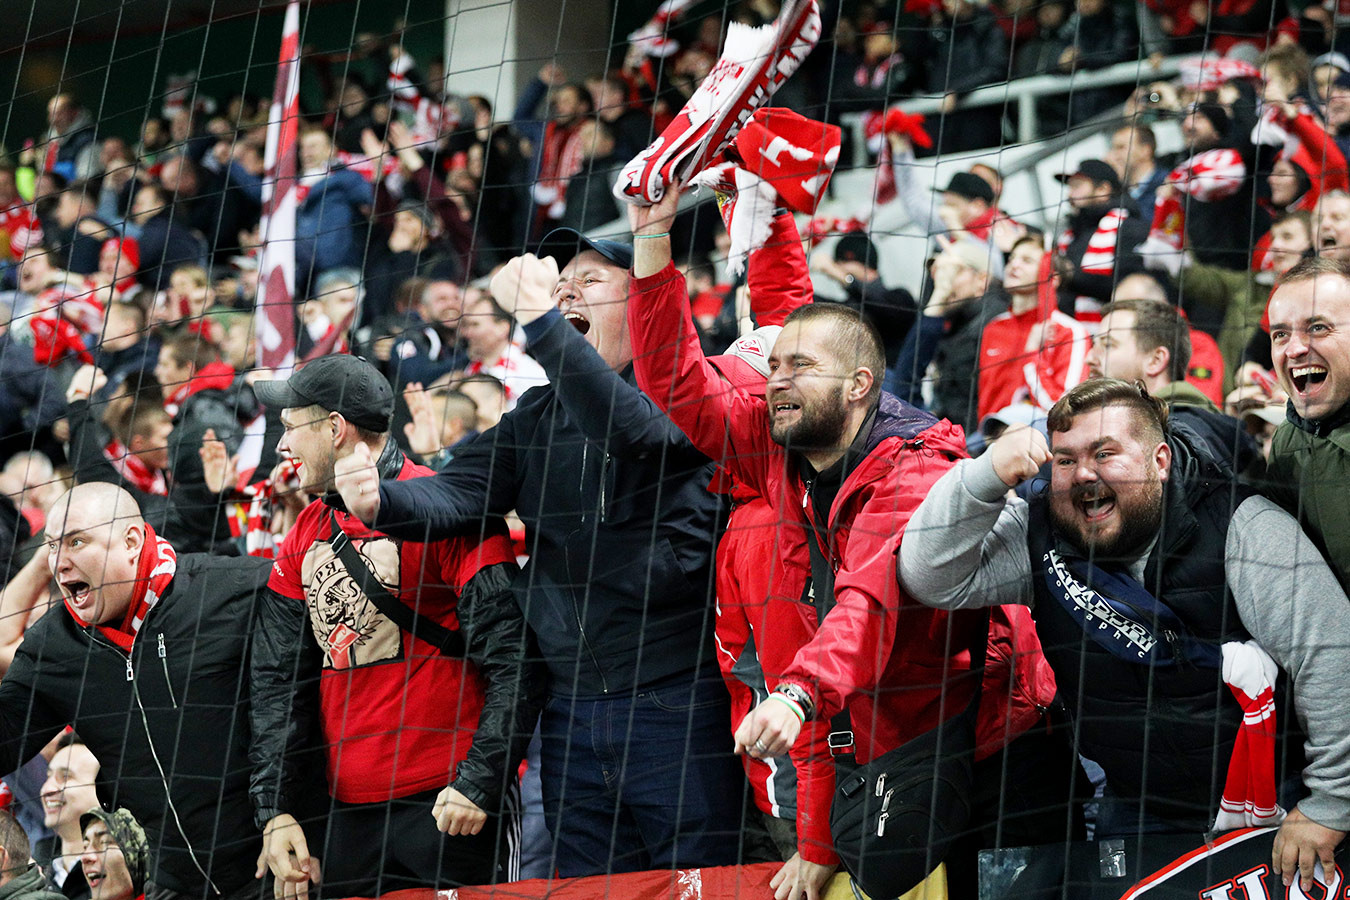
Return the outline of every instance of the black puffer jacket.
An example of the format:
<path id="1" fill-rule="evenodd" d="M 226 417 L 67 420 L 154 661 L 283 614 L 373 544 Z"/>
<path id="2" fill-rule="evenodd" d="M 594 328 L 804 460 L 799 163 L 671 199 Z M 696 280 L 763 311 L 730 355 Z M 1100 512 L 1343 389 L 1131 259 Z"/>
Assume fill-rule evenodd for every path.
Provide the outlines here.
<path id="1" fill-rule="evenodd" d="M 67 724 L 72 724 L 101 763 L 97 791 L 106 808 L 128 807 L 145 828 L 153 861 L 151 882 L 194 898 L 211 894 L 207 879 L 226 895 L 252 881 L 261 835 L 253 825 L 248 795 L 250 625 L 270 568 L 268 560 L 183 554 L 169 590 L 145 618 L 130 657 L 97 631 L 84 627 L 65 609 L 53 609 L 28 631 L 0 688 L 0 769 L 11 771 L 37 752 Z"/>
<path id="2" fill-rule="evenodd" d="M 375 527 L 391 536 L 421 541 L 476 525 L 483 515 L 501 515 L 515 509 L 525 524 L 529 561 L 517 581 L 517 596 L 551 672 L 553 696 L 594 697 L 634 691 L 712 670 L 709 583 L 718 501 L 707 489 L 714 468 L 649 397 L 637 389 L 631 372 L 616 374 L 555 310 L 528 325 L 529 351 L 547 371 L 551 384 L 529 390 L 496 427 L 457 447 L 453 460 L 436 477 L 381 484 L 381 504 Z"/>
<path id="3" fill-rule="evenodd" d="M 512 563 L 484 566 L 461 591 L 455 610 L 468 659 L 474 664 L 484 686 L 484 700 L 469 753 L 457 768 L 453 787 L 472 802 L 493 815 L 499 809 L 503 786 L 525 754 L 543 703 L 545 674 L 529 653 L 525 624 L 510 587 L 518 568 Z M 312 632 L 308 607 L 266 589 L 256 627 L 253 666 L 253 774 L 250 791 L 259 828 L 279 813 L 296 814 L 306 798 L 307 769 L 321 762 L 311 754 L 320 739 L 318 684 L 323 656 Z M 391 439 L 376 462 L 382 479 L 397 480 L 406 459 Z M 329 493 L 323 502 L 345 512 L 339 496 Z M 371 776 L 388 782 L 388 772 Z"/>

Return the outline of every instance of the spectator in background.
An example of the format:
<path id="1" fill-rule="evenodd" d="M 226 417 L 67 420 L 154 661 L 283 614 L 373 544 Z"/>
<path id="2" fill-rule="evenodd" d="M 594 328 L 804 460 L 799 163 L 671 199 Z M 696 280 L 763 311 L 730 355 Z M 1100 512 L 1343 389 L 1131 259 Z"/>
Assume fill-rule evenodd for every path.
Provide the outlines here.
<path id="1" fill-rule="evenodd" d="M 506 412 L 507 402 L 505 386 L 500 380 L 487 373 L 479 373 L 471 375 L 456 376 L 446 375 L 433 384 L 431 390 L 458 390 L 473 400 L 477 411 L 476 430 L 481 433 L 495 426 Z"/>
<path id="2" fill-rule="evenodd" d="M 535 210 L 533 234 L 542 234 L 558 223 L 563 213 L 568 182 L 581 168 L 585 150 L 579 135 L 581 124 L 592 111 L 592 98 L 583 86 L 567 82 L 565 71 L 550 62 L 542 67 L 537 77 L 526 84 L 517 104 L 512 123 L 518 134 L 535 148 L 530 181 Z M 546 118 L 537 118 L 540 105 L 547 95 L 548 105 Z"/>
<path id="3" fill-rule="evenodd" d="M 1086 362 L 1092 378 L 1107 377 L 1144 385 L 1150 395 L 1169 405 L 1169 424 L 1186 424 L 1194 447 L 1205 450 L 1213 460 L 1243 474 L 1256 459 L 1257 449 L 1240 421 L 1222 413 L 1217 404 L 1186 380 L 1192 353 L 1190 325 L 1175 306 L 1159 300 L 1117 300 L 1106 306 Z"/>
<path id="4" fill-rule="evenodd" d="M 373 201 L 373 186 L 357 173 L 339 165 L 331 139 L 324 130 L 312 129 L 302 132 L 299 141 L 299 183 L 297 187 L 296 238 L 296 285 L 308 285 L 314 277 L 329 269 L 341 266 L 358 266 L 362 263 L 363 249 L 360 241 Z"/>
<path id="5" fill-rule="evenodd" d="M 357 269 L 332 269 L 317 278 L 314 285 L 314 296 L 301 304 L 299 310 L 302 329 L 297 342 L 297 357 L 302 360 L 332 352 L 344 353 L 351 351 L 348 338 L 360 313 L 365 294 L 361 276 Z M 225 359 L 237 370 L 250 368 L 254 365 L 251 359 L 241 366 L 235 363 L 240 358 L 237 354 L 234 359 Z M 222 336 L 211 341 L 218 347 L 224 349 L 228 337 Z M 236 341 L 232 346 L 238 348 Z"/>
<path id="6" fill-rule="evenodd" d="M 1059 309 L 1081 318 L 1096 318 L 1101 307 L 1110 300 L 1115 285 L 1124 275 L 1142 268 L 1142 259 L 1135 250 L 1149 235 L 1149 222 L 1139 217 L 1137 209 L 1125 194 L 1123 185 L 1115 170 L 1105 161 L 1091 159 L 1082 161 L 1073 172 L 1056 176 L 1067 188 L 1071 212 L 1066 228 L 1057 239 L 1058 251 L 1067 265 L 1060 282 Z"/>
<path id="7" fill-rule="evenodd" d="M 32 207 L 18 192 L 15 169 L 11 166 L 0 164 L 0 261 L 16 261 L 22 258 L 28 249 L 41 243 L 43 237 L 41 227 Z"/>
<path id="8" fill-rule="evenodd" d="M 398 285 L 413 277 L 454 280 L 460 268 L 450 249 L 443 241 L 439 223 L 426 204 L 404 199 L 399 203 L 392 217 L 392 227 L 386 242 L 372 243 L 369 255 L 362 269 L 364 286 L 369 306 L 363 314 L 371 319 L 391 313 L 393 305 L 393 295 Z"/>
<path id="9" fill-rule="evenodd" d="M 1253 242 L 1269 228 L 1270 215 L 1256 200 L 1256 179 L 1252 177 L 1255 153 L 1248 134 L 1234 134 L 1234 119 L 1228 108 L 1214 102 L 1199 102 L 1185 111 L 1180 125 L 1186 152 L 1192 155 L 1177 168 L 1186 176 L 1177 186 L 1185 194 L 1180 199 L 1184 210 L 1186 246 L 1198 262 L 1222 266 L 1241 271 L 1250 267 L 1250 249 Z"/>
<path id="10" fill-rule="evenodd" d="M 1067 47 L 1063 30 L 1073 5 L 1066 0 L 1047 0 L 1034 6 L 1034 29 L 1030 34 L 1014 39 L 1012 71 L 1014 77 L 1027 77 L 1057 71 Z M 1052 95 L 1035 99 L 1037 119 L 1042 135 L 1056 134 L 1067 128 L 1069 100 L 1066 96 Z"/>
<path id="11" fill-rule="evenodd" d="M 1159 164 L 1156 155 L 1156 137 L 1152 128 L 1146 125 L 1133 124 L 1121 127 L 1112 134 L 1105 160 L 1112 168 L 1137 207 L 1140 218 L 1147 223 L 1151 223 L 1155 204 L 1157 188 L 1164 183 L 1169 171 Z"/>
<path id="12" fill-rule="evenodd" d="M 47 103 L 48 128 L 36 148 L 39 158 L 38 171 L 56 173 L 68 181 L 91 177 L 97 173 L 97 145 L 94 122 L 88 110 L 79 104 L 71 94 L 59 93 Z"/>
<path id="13" fill-rule="evenodd" d="M 584 233 L 619 219 L 619 209 L 612 191 L 618 170 L 629 158 L 618 156 L 611 127 L 602 120 L 590 119 L 579 125 L 578 140 L 582 149 L 581 167 L 567 184 L 564 200 L 565 208 L 559 220 L 560 224 Z"/>
<path id="14" fill-rule="evenodd" d="M 163 161 L 159 171 L 159 181 L 174 200 L 177 217 L 196 232 L 204 236 L 211 258 L 223 260 L 238 251 L 239 233 L 257 223 L 261 208 L 260 185 L 252 179 L 241 179 L 227 155 L 223 164 L 209 156 L 216 168 L 200 164 L 184 152 Z"/>
<path id="15" fill-rule="evenodd" d="M 48 774 L 40 793 L 44 814 L 44 824 L 54 832 L 54 837 L 33 847 L 33 856 L 46 873 L 48 885 L 71 900 L 82 900 L 89 897 L 89 889 L 79 865 L 83 839 L 80 823 L 81 816 L 100 805 L 95 786 L 100 768 L 98 759 L 75 733 L 71 732 L 62 737 L 48 765 Z"/>
<path id="16" fill-rule="evenodd" d="M 1076 0 L 1075 10 L 1063 27 L 1066 45 L 1058 60 L 1058 71 L 1070 76 L 1076 72 L 1098 69 L 1136 58 L 1137 42 L 1132 8 L 1106 0 Z M 1124 100 L 1130 89 L 1105 87 L 1101 88 L 1075 90 L 1070 99 L 1069 126 L 1079 125 Z"/>
<path id="17" fill-rule="evenodd" d="M 1068 390 L 1086 378 L 1086 357 L 1090 347 L 1090 333 L 1083 323 L 1058 310 L 1056 291 L 1061 280 L 1053 268 L 1053 256 L 1043 248 L 1040 237 L 1027 235 L 1015 242 L 1004 273 L 1003 285 L 1010 298 L 1010 310 L 991 319 L 981 335 L 977 416 L 979 420 L 1012 404 L 1024 402 L 1043 410 L 1048 409 Z"/>
<path id="18" fill-rule="evenodd" d="M 507 403 L 506 411 L 512 410 L 522 395 L 532 387 L 548 384 L 548 376 L 540 365 L 512 340 L 515 329 L 515 320 L 488 295 L 483 295 L 465 305 L 459 328 L 470 363 L 464 369 L 466 374 L 486 373 L 500 380 L 505 388 Z"/>
<path id="19" fill-rule="evenodd" d="M 468 361 L 459 333 L 459 325 L 464 312 L 464 293 L 457 283 L 444 280 L 427 281 L 418 299 L 417 310 L 408 317 L 413 321 L 394 342 L 390 361 L 392 381 L 400 385 L 415 381 L 429 385 L 444 373 L 462 368 Z"/>
<path id="20" fill-rule="evenodd" d="M 115 302 L 108 306 L 100 339 L 93 348 L 94 364 L 106 374 L 110 383 L 117 384 L 137 373 L 153 371 L 159 356 L 160 341 L 148 332 L 145 312 L 138 304 Z"/>
<path id="21" fill-rule="evenodd" d="M 0 306 L 0 441 L 21 437 L 23 446 L 31 448 L 35 442 L 40 445 L 48 439 L 52 425 L 63 416 L 62 392 L 56 373 L 50 368 L 35 361 L 32 346 L 15 334 L 7 310 Z"/>
<path id="22" fill-rule="evenodd" d="M 45 881 L 42 869 L 33 861 L 29 838 L 17 819 L 8 809 L 0 810 L 0 900 L 62 900 L 64 895 L 51 889 Z"/>
<path id="23" fill-rule="evenodd" d="M 113 235 L 108 225 L 96 218 L 97 202 L 94 185 L 89 181 L 75 180 L 58 196 L 52 219 L 53 227 L 44 232 L 44 239 L 48 247 L 65 258 L 65 270 L 86 276 L 97 271 L 103 242 Z"/>
<path id="24" fill-rule="evenodd" d="M 917 305 L 912 293 L 900 287 L 888 288 L 881 280 L 878 269 L 879 259 L 877 248 L 865 233 L 857 232 L 844 235 L 837 239 L 830 255 L 818 253 L 813 261 L 814 268 L 838 284 L 844 295 L 841 302 L 865 315 L 883 338 L 888 368 L 894 368 L 902 345 L 916 318 Z M 828 302 L 822 297 L 818 302 Z"/>
<path id="25" fill-rule="evenodd" d="M 81 865 L 91 890 L 90 900 L 133 900 L 144 897 L 149 859 L 149 848 L 144 831 L 129 810 L 120 808 L 111 813 L 97 807 L 82 815 L 80 820 L 83 833 L 84 851 L 81 858 Z"/>
<path id="26" fill-rule="evenodd" d="M 980 347 L 984 328 L 997 316 L 1007 311 L 1009 300 L 1001 285 L 990 275 L 988 249 L 975 241 L 959 240 L 947 247 L 934 259 L 932 269 L 933 290 L 902 354 L 898 369 L 900 396 L 916 393 L 912 388 L 923 379 L 932 376 L 932 412 L 958 425 L 971 435 L 977 427 L 978 370 L 981 362 Z"/>
<path id="27" fill-rule="evenodd" d="M 594 108 L 598 121 L 607 125 L 612 135 L 614 144 L 614 155 L 625 162 L 647 147 L 653 138 L 653 124 L 650 114 L 629 104 L 627 84 L 619 76 L 609 75 L 588 82 Z"/>
<path id="28" fill-rule="evenodd" d="M 478 406 L 470 396 L 460 391 L 440 386 L 425 390 L 420 384 L 410 383 L 402 392 L 412 420 L 403 427 L 409 446 L 432 471 L 442 471 L 453 457 L 456 447 L 462 442 L 479 434 Z"/>
<path id="29" fill-rule="evenodd" d="M 136 188 L 129 215 L 130 231 L 134 228 L 140 251 L 140 267 L 137 277 L 141 285 L 152 291 L 157 291 L 168 285 L 170 274 L 179 266 L 185 264 L 204 264 L 206 256 L 205 240 L 192 231 L 183 219 L 175 216 L 175 211 L 170 194 L 161 185 L 148 183 Z"/>
<path id="30" fill-rule="evenodd" d="M 943 0 L 922 40 L 920 57 L 928 62 L 924 85 L 929 94 L 943 97 L 941 124 L 933 131 L 939 154 L 998 146 L 1001 142 L 1001 107 L 997 105 L 963 109 L 953 115 L 961 96 L 982 87 L 1007 81 L 1008 75 L 1008 46 L 1006 38 L 986 0 Z"/>

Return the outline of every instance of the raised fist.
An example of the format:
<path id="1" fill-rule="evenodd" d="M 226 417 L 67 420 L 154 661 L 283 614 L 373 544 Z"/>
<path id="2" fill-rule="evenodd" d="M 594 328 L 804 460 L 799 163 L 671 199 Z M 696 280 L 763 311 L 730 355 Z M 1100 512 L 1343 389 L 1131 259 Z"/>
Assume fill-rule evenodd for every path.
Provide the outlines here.
<path id="1" fill-rule="evenodd" d="M 556 261 L 551 257 L 538 257 L 528 253 L 510 260 L 492 279 L 490 285 L 491 295 L 504 310 L 512 315 L 523 325 L 533 321 L 553 307 L 552 295 L 558 283 L 559 275 Z"/>
<path id="2" fill-rule="evenodd" d="M 1006 485 L 1013 487 L 1036 474 L 1042 465 L 1051 459 L 1051 453 L 1045 437 L 1038 429 L 1025 425 L 1017 425 L 1009 428 L 996 439 L 988 450 L 995 472 Z"/>

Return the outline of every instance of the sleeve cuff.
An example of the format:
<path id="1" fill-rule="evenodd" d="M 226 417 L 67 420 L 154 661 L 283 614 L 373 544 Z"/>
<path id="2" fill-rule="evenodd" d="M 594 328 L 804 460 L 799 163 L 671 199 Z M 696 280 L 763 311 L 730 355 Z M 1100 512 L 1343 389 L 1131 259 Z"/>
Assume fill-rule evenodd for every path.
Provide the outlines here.
<path id="1" fill-rule="evenodd" d="M 561 313 L 555 308 L 548 311 L 533 321 L 525 324 L 522 327 L 526 337 L 527 346 L 535 344 L 554 324 L 562 319 Z"/>
<path id="2" fill-rule="evenodd" d="M 1350 831 L 1350 809 L 1345 800 L 1319 792 L 1315 792 L 1298 803 L 1297 807 L 1305 816 L 1323 827 L 1338 831 Z"/>
<path id="3" fill-rule="evenodd" d="M 990 454 L 986 453 L 963 465 L 961 471 L 961 482 L 963 487 L 973 498 L 984 503 L 995 503 L 1003 498 L 1009 488 L 995 472 Z"/>
<path id="4" fill-rule="evenodd" d="M 630 283 L 630 295 L 650 290 L 659 287 L 680 276 L 672 259 L 663 269 L 652 275 L 641 277 L 633 276 Z"/>

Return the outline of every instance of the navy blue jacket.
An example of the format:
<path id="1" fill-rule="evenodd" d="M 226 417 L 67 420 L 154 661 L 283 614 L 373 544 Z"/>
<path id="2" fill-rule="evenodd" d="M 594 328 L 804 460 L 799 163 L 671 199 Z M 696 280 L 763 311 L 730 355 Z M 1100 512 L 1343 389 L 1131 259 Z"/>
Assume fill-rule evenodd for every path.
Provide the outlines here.
<path id="1" fill-rule="evenodd" d="M 612 371 L 572 326 L 553 310 L 526 328 L 531 352 L 548 373 L 551 384 L 529 390 L 497 426 L 458 446 L 448 466 L 434 477 L 380 484 L 381 507 L 374 527 L 394 537 L 425 541 L 477 525 L 484 515 L 501 515 L 515 509 L 525 524 L 529 562 L 515 583 L 517 597 L 550 669 L 553 695 L 591 698 L 629 693 L 703 672 L 714 676 L 710 590 L 718 499 L 707 490 L 714 467 L 635 384 L 631 368 L 621 375 Z"/>

